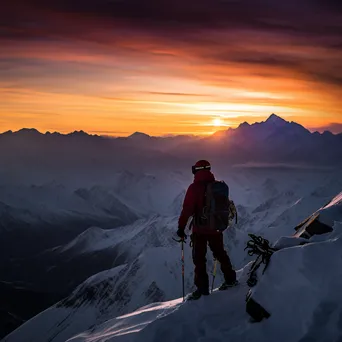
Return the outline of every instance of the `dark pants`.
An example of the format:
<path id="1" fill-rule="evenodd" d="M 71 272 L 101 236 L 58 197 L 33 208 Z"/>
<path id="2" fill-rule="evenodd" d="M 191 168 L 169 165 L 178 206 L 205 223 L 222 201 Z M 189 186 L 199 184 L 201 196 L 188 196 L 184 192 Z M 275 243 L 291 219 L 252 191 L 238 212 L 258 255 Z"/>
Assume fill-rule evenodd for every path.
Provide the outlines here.
<path id="1" fill-rule="evenodd" d="M 224 248 L 223 239 L 223 234 L 198 234 L 194 233 L 192 237 L 193 245 L 193 249 L 192 253 L 193 261 L 195 266 L 195 270 L 194 281 L 197 288 L 205 290 L 209 290 L 209 278 L 206 269 L 206 261 L 207 245 L 208 243 L 214 257 L 220 264 L 226 282 L 231 282 L 236 280 L 236 274 L 232 267 L 231 261 L 226 252 Z"/>

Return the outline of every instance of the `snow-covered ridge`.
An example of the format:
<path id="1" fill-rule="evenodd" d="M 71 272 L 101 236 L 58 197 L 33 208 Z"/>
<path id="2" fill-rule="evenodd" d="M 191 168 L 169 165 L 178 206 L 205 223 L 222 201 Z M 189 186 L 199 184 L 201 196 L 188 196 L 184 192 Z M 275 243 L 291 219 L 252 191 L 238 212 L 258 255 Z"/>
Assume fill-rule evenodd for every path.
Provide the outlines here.
<path id="1" fill-rule="evenodd" d="M 179 297 L 181 292 L 180 251 L 171 239 L 174 227 L 174 218 L 155 216 L 146 221 L 142 220 L 128 229 L 126 237 L 124 233 L 125 227 L 110 231 L 105 240 L 121 245 L 126 243 L 134 249 L 139 250 L 128 263 L 100 273 L 91 277 L 75 289 L 72 294 L 62 301 L 33 318 L 7 337 L 6 342 L 16 342 L 27 341 L 44 342 L 48 340 L 55 342 L 70 341 L 137 341 L 159 341 L 166 334 L 172 341 L 188 339 L 197 340 L 204 337 L 235 341 L 248 340 L 254 335 L 264 341 L 273 341 L 276 335 L 282 341 L 299 341 L 302 336 L 311 336 L 311 331 L 301 328 L 304 312 L 309 326 L 315 323 L 314 313 L 324 304 L 329 290 L 336 291 L 337 287 L 331 284 L 334 278 L 338 285 L 342 273 L 334 271 L 335 267 L 342 267 L 340 230 L 342 222 L 341 203 L 341 193 L 327 203 L 325 217 L 335 224 L 332 233 L 306 240 L 305 246 L 297 246 L 304 240 L 295 238 L 293 226 L 287 228 L 288 238 L 282 240 L 282 249 L 273 255 L 266 276 L 260 276 L 257 286 L 253 290 L 253 297 L 271 313 L 271 318 L 262 324 L 251 324 L 245 309 L 247 289 L 246 281 L 250 263 L 238 272 L 241 283 L 239 287 L 223 293 L 216 293 L 195 303 L 181 303 L 180 299 L 164 302 Z M 186 285 L 187 293 L 191 288 L 192 282 L 191 251 L 186 247 L 185 255 Z M 233 228 L 226 233 L 231 239 L 228 250 L 233 251 L 233 242 L 237 237 L 240 242 L 243 233 Z M 81 237 L 92 235 L 97 239 L 102 237 L 103 231 L 94 227 Z M 292 312 L 294 303 L 298 303 L 296 315 L 284 319 L 283 312 Z M 158 247 L 153 239 L 162 237 L 164 246 Z M 305 304 L 313 296 L 318 299 L 309 306 Z M 339 333 L 337 327 L 332 326 L 331 335 Z M 321 296 L 317 292 L 325 283 L 326 287 Z M 209 255 L 208 269 L 212 268 L 212 261 Z M 222 276 L 217 274 L 217 284 L 222 281 Z M 72 244 L 73 248 L 81 240 L 75 239 Z M 244 246 L 237 244 L 236 248 L 242 250 Z M 284 338 L 275 334 L 282 331 Z M 336 315 L 342 307 L 336 306 Z M 143 306 L 137 312 L 127 313 Z M 286 232 L 283 227 L 279 232 Z"/>
<path id="2" fill-rule="evenodd" d="M 33 221 L 38 216 L 48 221 L 52 219 L 55 220 L 57 216 L 98 216 L 116 218 L 122 223 L 130 223 L 143 216 L 157 213 L 161 214 L 170 212 L 169 206 L 184 189 L 191 178 L 176 173 L 156 174 L 123 171 L 112 173 L 110 183 L 96 184 L 89 183 L 85 186 L 68 185 L 54 180 L 39 185 L 33 184 L 27 185 L 21 184 L 11 185 L 5 184 L 0 186 L 0 201 L 3 205 L 0 209 L 3 213 L 10 209 L 19 211 L 24 210 L 27 216 L 31 215 Z M 24 219 L 29 222 L 29 217 Z M 19 212 L 16 218 L 20 217 Z"/>
<path id="3" fill-rule="evenodd" d="M 132 313 L 114 318 L 87 331 L 78 334 L 68 339 L 69 342 L 102 342 L 107 341 L 116 342 L 156 342 L 161 340 L 174 341 L 200 341 L 207 340 L 240 342 L 253 340 L 270 342 L 305 341 L 340 341 L 342 337 L 342 329 L 339 322 L 342 318 L 342 295 L 340 288 L 342 281 L 342 242 L 340 230 L 338 238 L 330 239 L 326 235 L 326 241 L 313 243 L 299 247 L 286 248 L 274 254 L 268 270 L 260 280 L 253 294 L 272 313 L 270 318 L 261 323 L 252 323 L 245 309 L 246 288 L 245 284 L 249 265 L 239 272 L 240 286 L 221 293 L 217 292 L 196 302 L 188 302 L 182 303 L 181 299 L 145 306 Z M 340 224 L 334 228 L 342 228 Z"/>
<path id="4" fill-rule="evenodd" d="M 174 273 L 168 282 L 172 286 L 166 287 L 164 278 L 168 279 L 163 272 L 158 272 L 155 279 L 149 283 L 140 280 L 141 272 L 137 268 L 150 272 L 150 268 L 144 268 L 144 264 L 149 264 L 149 259 L 140 255 L 153 255 L 152 259 L 160 259 L 163 264 L 168 264 L 172 271 L 173 266 L 180 267 L 180 250 L 171 238 L 177 227 L 177 220 L 186 188 L 193 178 L 185 173 L 167 172 L 142 173 L 134 171 L 112 173 L 110 183 L 91 184 L 75 187 L 56 181 L 30 187 L 25 186 L 3 187 L 0 195 L 9 205 L 3 205 L 8 214 L 13 213 L 13 217 L 18 218 L 18 213 L 25 213 L 29 219 L 36 211 L 44 221 L 44 229 L 38 230 L 52 240 L 53 245 L 22 259 L 15 259 L 13 263 L 3 263 L 1 270 L 5 280 L 11 281 L 14 273 L 23 285 L 43 293 L 47 288 L 54 297 L 56 290 L 59 294 L 58 300 L 70 296 L 72 291 L 90 276 L 95 275 L 99 272 L 119 266 L 124 266 L 123 284 L 133 284 L 119 286 L 116 281 L 101 285 L 105 289 L 115 288 L 117 292 L 126 295 L 115 297 L 112 312 L 123 314 L 136 309 L 140 306 L 151 303 L 158 293 L 159 300 L 167 300 L 179 296 L 179 273 Z M 232 197 L 238 207 L 239 215 L 238 223 L 225 233 L 225 243 L 235 267 L 241 268 L 252 259 L 243 251 L 248 237 L 247 233 L 252 232 L 262 234 L 273 242 L 283 235 L 294 234 L 293 228 L 319 207 L 327 203 L 335 192 L 336 187 L 342 188 L 341 180 L 338 172 L 324 171 L 277 171 L 269 169 L 266 175 L 264 170 L 245 170 L 235 173 L 228 169 L 223 172 L 215 172 L 217 178 L 226 180 L 230 187 Z M 12 251 L 22 251 L 26 247 L 42 246 L 45 237 L 39 238 L 31 234 L 25 235 L 20 234 L 19 238 L 13 238 L 14 248 L 7 242 L 0 251 L 5 257 L 10 258 L 4 251 L 8 248 Z M 111 220 L 119 215 L 125 220 L 126 208 L 142 217 L 132 223 L 114 226 L 104 226 L 101 221 L 94 221 L 94 212 L 100 220 L 108 215 L 108 210 L 112 212 Z M 186 249 L 186 290 L 191 291 L 193 272 L 191 250 L 187 244 Z M 70 234 L 75 227 L 75 222 L 69 220 L 76 216 L 80 218 L 85 226 L 63 241 L 54 240 L 64 234 Z M 58 224 L 58 216 L 50 212 L 62 214 L 69 223 L 47 231 L 47 218 Z M 78 294 L 84 305 L 94 310 L 94 302 L 89 302 L 87 285 Z M 134 302 L 135 298 L 130 295 L 134 292 L 151 294 L 141 296 L 143 301 Z M 165 256 L 153 254 L 154 248 L 160 252 L 166 247 Z M 208 269 L 212 268 L 212 260 L 209 252 L 208 259 Z M 68 306 L 75 312 L 83 308 Z M 87 331 L 89 325 L 79 327 Z M 98 313 L 99 321 L 104 318 Z M 69 325 L 73 325 L 72 321 L 67 320 Z M 218 283 L 222 275 L 218 274 Z M 98 285 L 93 285 L 95 292 Z M 77 209 L 70 212 L 71 208 Z"/>
<path id="5" fill-rule="evenodd" d="M 69 189 L 61 184 L 50 183 L 45 185 L 18 186 L 0 186 L 0 200 L 6 207 L 1 208 L 4 215 L 10 208 L 14 213 L 16 212 L 14 219 L 20 220 L 20 210 L 26 215 L 25 222 L 35 222 L 39 220 L 43 220 L 47 222 L 56 222 L 57 218 L 63 219 L 80 217 L 97 218 L 112 219 L 112 225 L 116 221 L 120 224 L 133 222 L 139 217 L 134 208 L 129 207 L 124 203 L 113 193 L 97 187 L 93 187 L 89 189 L 81 188 L 75 190 Z"/>
<path id="6" fill-rule="evenodd" d="M 76 249 L 79 253 L 95 251 L 98 249 L 103 249 L 105 246 L 102 244 L 98 247 L 99 242 L 108 241 L 109 235 L 108 230 L 104 230 L 98 227 L 90 227 L 79 235 L 73 240 L 64 246 L 60 249 L 53 249 L 56 251 L 63 253 L 71 250 L 72 249 Z M 111 245 L 108 243 L 108 247 Z"/>
<path id="7" fill-rule="evenodd" d="M 218 341 L 238 341 L 255 339 L 265 341 L 301 341 L 305 340 L 318 341 L 339 341 L 342 337 L 342 329 L 339 323 L 342 318 L 342 295 L 340 289 L 342 282 L 342 193 L 340 193 L 321 211 L 330 222 L 334 222 L 333 233 L 322 235 L 318 242 L 313 241 L 302 246 L 285 247 L 273 255 L 267 271 L 263 276 L 260 270 L 257 286 L 252 289 L 252 298 L 262 305 L 272 315 L 264 324 L 250 322 L 245 310 L 246 288 L 246 280 L 250 264 L 238 272 L 241 286 L 222 293 L 215 293 L 194 303 L 182 303 L 180 299 L 163 303 L 157 303 L 140 309 L 130 314 L 112 319 L 90 331 L 85 332 L 72 337 L 67 341 L 123 341 L 128 342 L 147 341 L 152 342 L 167 338 L 170 341 L 214 339 Z"/>

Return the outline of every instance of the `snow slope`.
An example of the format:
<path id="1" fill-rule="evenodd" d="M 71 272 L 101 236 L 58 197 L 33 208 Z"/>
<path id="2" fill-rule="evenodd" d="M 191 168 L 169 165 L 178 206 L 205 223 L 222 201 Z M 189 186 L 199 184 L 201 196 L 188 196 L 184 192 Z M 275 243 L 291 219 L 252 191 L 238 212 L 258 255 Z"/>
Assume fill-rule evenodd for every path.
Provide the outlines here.
<path id="1" fill-rule="evenodd" d="M 108 229 L 104 230 L 97 227 L 92 227 L 88 229 L 67 244 L 53 249 L 53 253 L 62 255 L 66 254 L 70 255 L 71 251 L 74 255 L 81 254 L 90 253 L 107 249 L 114 249 L 127 255 L 128 260 L 137 257 L 140 253 L 148 248 L 163 246 L 170 246 L 171 238 L 171 234 L 174 233 L 174 225 L 177 218 L 172 216 L 151 215 L 150 217 L 138 220 L 130 225 L 121 226 L 114 229 Z"/>
<path id="2" fill-rule="evenodd" d="M 122 245 L 124 251 L 128 250 L 127 244 L 131 247 L 132 253 L 128 263 L 92 276 L 75 289 L 70 296 L 28 321 L 22 328 L 26 341 L 62 341 L 76 333 L 91 328 L 95 323 L 100 324 L 113 315 L 126 313 L 146 304 L 158 301 L 163 301 L 178 297 L 181 292 L 181 278 L 180 247 L 172 239 L 174 232 L 173 220 L 168 218 L 156 217 L 136 226 L 127 231 L 127 235 L 117 234 L 117 243 Z M 186 261 L 186 289 L 192 288 L 193 271 L 191 266 L 191 253 L 188 244 L 185 251 Z M 157 230 L 164 231 L 159 242 L 164 247 L 153 247 L 157 244 L 154 240 Z M 218 275 L 217 282 L 222 281 L 222 276 Z M 80 241 L 73 241 L 72 248 Z M 39 331 L 39 336 L 33 333 L 32 326 L 34 331 Z M 17 335 L 14 340 L 24 338 Z"/>
<path id="3" fill-rule="evenodd" d="M 247 289 L 245 284 L 250 264 L 238 272 L 240 286 L 221 293 L 217 292 L 196 302 L 188 302 L 182 303 L 181 299 L 145 306 L 130 314 L 119 316 L 67 340 L 71 342 L 122 341 L 126 342 L 149 341 L 182 341 L 186 340 L 197 341 L 247 341 L 251 340 L 266 341 L 340 341 L 342 337 L 342 294 L 341 290 L 342 280 L 342 218 L 341 203 L 342 192 L 332 200 L 324 214 L 325 219 L 334 222 L 334 231 L 319 238 L 315 237 L 305 245 L 285 248 L 274 253 L 268 268 L 264 275 L 260 276 L 260 271 L 257 285 L 252 288 L 252 298 L 262 305 L 272 316 L 261 323 L 251 323 L 245 310 L 245 298 Z"/>
<path id="4" fill-rule="evenodd" d="M 224 337 L 230 337 L 227 333 L 231 330 L 241 331 L 248 327 L 248 316 L 244 310 L 244 299 L 247 288 L 243 285 L 233 289 L 226 293 L 219 293 L 216 291 L 209 297 L 203 298 L 196 302 L 189 302 L 183 303 L 181 298 L 166 302 L 158 302 L 141 308 L 135 312 L 112 319 L 96 327 L 90 331 L 84 332 L 69 339 L 66 341 L 122 341 L 129 342 L 144 341 L 148 342 L 155 341 L 224 341 Z M 246 276 L 241 276 L 240 280 L 242 283 Z"/>
<path id="5" fill-rule="evenodd" d="M 131 262 L 93 276 L 80 285 L 70 296 L 33 318 L 11 334 L 4 341 L 45 341 L 62 342 L 74 335 L 83 341 L 106 341 L 107 337 L 103 337 L 103 330 L 110 325 L 108 336 L 118 335 L 117 326 L 111 319 L 117 315 L 121 315 L 148 304 L 177 298 L 181 294 L 180 251 L 171 239 L 174 227 L 172 218 L 157 216 L 143 224 L 143 221 L 127 230 L 127 236 L 115 230 L 106 237 L 112 241 L 118 239 L 117 243 L 129 243 L 136 256 Z M 147 315 L 152 315 L 154 320 L 160 316 L 162 310 L 165 314 L 174 311 L 176 323 L 181 325 L 179 335 L 170 334 L 174 340 L 185 338 L 199 338 L 204 334 L 210 335 L 210 331 L 219 328 L 224 330 L 225 334 L 220 333 L 217 338 L 248 339 L 249 335 L 245 335 L 249 325 L 244 307 L 244 302 L 247 289 L 245 283 L 249 265 L 239 272 L 242 285 L 232 291 L 235 296 L 222 297 L 231 293 L 217 294 L 210 299 L 208 312 L 203 317 L 178 301 L 165 305 L 171 309 L 164 311 L 164 306 L 158 306 Z M 323 272 L 325 267 L 331 270 L 330 278 L 336 273 L 324 262 L 321 269 L 317 266 L 316 258 L 323 259 L 323 252 L 306 252 L 301 252 L 301 247 L 291 247 L 275 253 L 271 263 L 268 282 L 261 280 L 253 294 L 262 302 L 270 298 L 269 290 L 277 293 L 274 297 L 281 296 L 279 292 L 292 296 L 291 288 L 302 287 L 302 283 L 289 285 L 290 280 L 302 281 L 303 267 L 308 270 L 304 283 L 311 286 L 313 292 L 322 287 L 321 283 L 316 287 L 309 284 L 315 281 L 316 269 Z M 185 250 L 186 292 L 191 291 L 193 277 L 190 248 L 186 245 Z M 340 248 L 340 232 L 335 232 L 328 242 L 319 241 L 305 246 L 307 248 L 312 245 L 328 243 L 329 254 Z M 222 313 L 225 317 L 234 316 L 228 321 L 218 320 L 213 322 L 219 326 L 210 326 L 209 314 L 222 307 L 225 302 L 227 307 Z M 334 220 L 336 224 L 342 221 L 342 214 L 340 210 L 340 194 L 331 203 L 337 210 L 330 210 L 330 220 Z M 164 239 L 158 242 L 164 247 L 155 247 L 158 230 L 162 230 Z M 81 240 L 74 240 L 61 251 L 75 247 Z M 273 330 L 263 332 L 262 338 L 268 342 Z M 204 319 L 209 326 L 209 332 L 203 327 L 203 332 L 197 330 L 198 325 L 203 326 Z M 286 323 L 276 321 L 277 330 L 286 329 Z M 191 335 L 184 335 L 184 324 L 190 325 Z M 144 329 L 139 339 L 151 338 Z M 278 306 L 273 304 L 268 309 L 272 312 L 278 312 Z M 274 299 L 275 303 L 287 304 L 286 297 L 281 300 Z M 212 260 L 209 252 L 208 270 L 212 268 Z M 95 229 L 92 233 L 101 236 L 102 232 Z M 297 254 L 293 257 L 292 248 L 298 248 Z M 217 284 L 223 280 L 218 271 Z M 95 326 L 101 332 L 93 336 Z M 184 318 L 189 316 L 196 319 L 190 322 Z M 157 340 L 162 337 L 157 334 L 151 341 Z M 146 322 L 139 321 L 137 326 L 144 326 Z M 99 249 L 100 240 L 93 245 Z M 159 318 L 154 325 L 161 325 Z M 288 284 L 284 289 L 279 284 Z M 202 304 L 193 303 L 197 308 Z M 337 263 L 341 262 L 337 253 Z M 175 314 L 183 310 L 181 316 Z M 145 315 L 138 313 L 139 319 Z M 241 247 L 240 253 L 246 254 Z M 89 330 L 93 333 L 81 333 Z M 311 257 L 314 262 L 311 268 Z M 208 302 L 209 297 L 202 300 Z M 129 321 L 122 324 L 132 324 Z M 317 247 L 319 251 L 323 247 Z M 291 279 L 287 278 L 291 273 Z M 119 328 L 123 325 L 118 323 Z M 262 290 L 266 285 L 267 289 Z"/>
<path id="6" fill-rule="evenodd" d="M 216 292 L 209 297 L 203 298 L 196 302 L 184 302 L 180 299 L 162 303 L 156 303 L 142 308 L 132 313 L 114 318 L 85 332 L 68 339 L 69 342 L 102 342 L 106 341 L 119 342 L 185 341 L 226 341 L 237 342 L 254 340 L 287 342 L 306 341 L 340 341 L 342 337 L 342 292 L 340 291 L 342 283 L 342 240 L 339 233 L 339 237 L 298 247 L 287 248 L 274 254 L 268 270 L 260 281 L 254 295 L 260 302 L 267 301 L 271 317 L 267 320 L 260 323 L 251 323 L 245 309 L 246 288 L 244 284 L 249 264 L 241 271 L 240 280 L 242 285 L 222 293 Z M 335 228 L 342 229 L 340 225 Z"/>

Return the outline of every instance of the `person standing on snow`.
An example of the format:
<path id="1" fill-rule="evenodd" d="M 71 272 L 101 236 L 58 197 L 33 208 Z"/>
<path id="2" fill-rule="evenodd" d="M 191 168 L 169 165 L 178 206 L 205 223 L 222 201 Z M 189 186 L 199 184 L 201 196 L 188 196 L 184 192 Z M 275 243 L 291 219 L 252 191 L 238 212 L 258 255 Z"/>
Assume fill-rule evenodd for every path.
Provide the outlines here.
<path id="1" fill-rule="evenodd" d="M 225 281 L 218 290 L 224 290 L 237 284 L 236 277 L 236 273 L 232 266 L 230 259 L 224 248 L 223 237 L 222 232 L 207 225 L 200 221 L 206 201 L 206 187 L 208 183 L 215 182 L 215 178 L 211 170 L 211 166 L 209 162 L 205 160 L 200 160 L 191 168 L 194 175 L 194 181 L 189 187 L 184 198 L 183 207 L 178 222 L 178 226 L 177 235 L 184 241 L 186 238 L 185 229 L 189 218 L 193 216 L 192 229 L 192 239 L 193 247 L 192 256 L 195 267 L 194 274 L 194 282 L 197 289 L 190 295 L 189 299 L 197 299 L 204 295 L 209 295 L 209 278 L 206 269 L 206 263 L 207 243 L 213 253 L 215 259 L 220 262 Z"/>

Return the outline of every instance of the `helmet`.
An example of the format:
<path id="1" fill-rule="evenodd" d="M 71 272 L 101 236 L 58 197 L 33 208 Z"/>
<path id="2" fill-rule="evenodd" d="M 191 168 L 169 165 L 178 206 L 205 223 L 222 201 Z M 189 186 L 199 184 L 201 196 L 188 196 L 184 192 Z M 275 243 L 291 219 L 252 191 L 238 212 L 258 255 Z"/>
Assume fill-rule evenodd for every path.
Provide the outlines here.
<path id="1" fill-rule="evenodd" d="M 211 170 L 211 166 L 209 162 L 206 160 L 200 160 L 196 162 L 196 164 L 192 166 L 192 173 L 194 174 L 199 171 L 202 170 Z"/>

